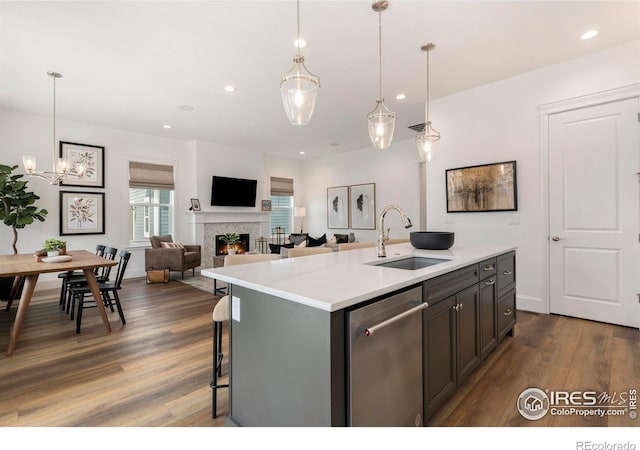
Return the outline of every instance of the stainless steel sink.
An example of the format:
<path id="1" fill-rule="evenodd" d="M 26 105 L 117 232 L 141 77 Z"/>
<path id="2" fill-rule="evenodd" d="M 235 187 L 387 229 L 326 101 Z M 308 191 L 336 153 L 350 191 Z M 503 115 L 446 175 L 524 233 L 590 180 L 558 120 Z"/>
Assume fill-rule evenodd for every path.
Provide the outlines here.
<path id="1" fill-rule="evenodd" d="M 380 263 L 376 263 L 373 265 L 384 267 L 409 270 L 415 270 L 420 269 L 442 263 L 449 261 L 448 259 L 444 259 L 424 257 L 409 257 L 401 259 L 395 260 Z"/>

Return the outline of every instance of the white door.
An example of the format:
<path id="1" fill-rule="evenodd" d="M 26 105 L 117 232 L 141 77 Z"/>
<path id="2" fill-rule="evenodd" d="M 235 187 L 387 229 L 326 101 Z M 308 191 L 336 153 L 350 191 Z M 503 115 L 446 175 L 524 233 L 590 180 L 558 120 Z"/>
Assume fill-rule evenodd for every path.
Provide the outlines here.
<path id="1" fill-rule="evenodd" d="M 635 327 L 640 326 L 640 307 L 637 295 L 640 291 L 640 215 L 639 210 L 640 132 L 638 99 L 635 98 L 549 115 L 549 204 L 550 312 L 558 314 Z"/>

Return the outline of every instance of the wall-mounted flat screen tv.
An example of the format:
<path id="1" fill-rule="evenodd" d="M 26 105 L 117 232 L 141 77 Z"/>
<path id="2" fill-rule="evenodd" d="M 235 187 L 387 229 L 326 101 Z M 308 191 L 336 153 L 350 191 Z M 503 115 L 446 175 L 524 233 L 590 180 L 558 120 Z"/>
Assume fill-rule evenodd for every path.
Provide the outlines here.
<path id="1" fill-rule="evenodd" d="M 257 180 L 236 178 L 216 176 L 212 176 L 212 185 L 211 206 L 234 206 L 255 207 L 256 198 Z"/>

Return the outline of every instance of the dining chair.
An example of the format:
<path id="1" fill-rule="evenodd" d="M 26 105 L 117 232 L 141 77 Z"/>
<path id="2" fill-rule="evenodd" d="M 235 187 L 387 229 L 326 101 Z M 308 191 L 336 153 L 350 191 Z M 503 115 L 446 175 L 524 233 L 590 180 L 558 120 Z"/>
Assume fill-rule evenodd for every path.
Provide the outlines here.
<path id="1" fill-rule="evenodd" d="M 104 305 L 114 311 L 114 302 L 118 311 L 122 324 L 125 326 L 126 322 L 118 292 L 122 287 L 122 282 L 126 268 L 132 253 L 126 250 L 121 250 L 119 254 L 119 262 L 116 276 L 114 282 L 99 282 L 98 287 L 101 294 L 101 299 L 85 300 L 85 296 L 93 296 L 91 290 L 87 284 L 79 285 L 75 285 L 71 287 L 72 304 L 72 311 L 77 300 L 77 304 L 76 333 L 80 333 L 83 311 L 85 308 L 96 307 L 96 301 L 103 301 Z"/>
<path id="2" fill-rule="evenodd" d="M 66 309 L 67 289 L 67 283 L 73 278 L 85 277 L 83 271 L 77 270 L 75 271 L 71 271 L 63 272 L 58 274 L 58 278 L 62 280 L 59 303 L 61 309 Z M 96 246 L 96 250 L 95 254 L 98 256 L 103 256 L 105 248 L 105 245 L 98 244 Z M 96 268 L 93 272 L 97 274 L 98 269 Z"/>
<path id="3" fill-rule="evenodd" d="M 229 295 L 224 295 L 214 306 L 212 318 L 213 322 L 213 355 L 212 380 L 210 384 L 212 391 L 212 418 L 217 418 L 217 389 L 222 388 L 229 388 L 228 384 L 218 385 L 218 379 L 222 374 L 222 362 L 223 358 L 222 347 L 222 331 L 223 323 L 229 321 Z M 281 259 L 279 254 L 238 254 L 236 255 L 226 255 L 224 259 L 224 267 L 266 261 Z"/>
<path id="4" fill-rule="evenodd" d="M 83 272 L 79 272 L 79 274 L 70 277 L 63 282 L 63 292 L 66 298 L 65 307 L 66 314 L 70 314 L 70 320 L 74 319 L 73 299 L 71 293 L 71 287 L 76 286 L 80 287 L 82 286 L 86 286 L 86 278 Z M 109 281 L 112 266 L 105 266 L 94 269 L 94 273 L 98 282 L 105 282 Z M 105 246 L 101 256 L 106 259 L 110 260 L 114 260 L 118 252 L 118 249 L 113 247 Z"/>

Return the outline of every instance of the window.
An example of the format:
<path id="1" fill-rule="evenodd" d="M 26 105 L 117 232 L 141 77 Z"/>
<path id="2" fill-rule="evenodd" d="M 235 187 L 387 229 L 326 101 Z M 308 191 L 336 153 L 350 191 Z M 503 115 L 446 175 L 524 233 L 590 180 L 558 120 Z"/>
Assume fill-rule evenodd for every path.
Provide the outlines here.
<path id="1" fill-rule="evenodd" d="M 272 207 L 271 216 L 271 223 L 272 233 L 274 228 L 279 226 L 284 229 L 284 235 L 287 236 L 291 233 L 293 218 L 293 196 L 285 196 L 271 195 Z"/>
<path id="2" fill-rule="evenodd" d="M 174 197 L 173 166 L 167 166 L 129 161 L 129 166 L 130 244 L 148 244 L 150 236 L 173 234 L 173 207 Z"/>
<path id="3" fill-rule="evenodd" d="M 139 243 L 148 243 L 151 236 L 172 234 L 173 210 L 173 191 L 167 190 L 151 189 L 129 188 L 130 215 L 130 240 L 132 244 Z"/>
<path id="4" fill-rule="evenodd" d="M 270 190 L 272 205 L 271 218 L 271 234 L 275 228 L 280 226 L 283 230 L 284 236 L 288 236 L 291 233 L 293 225 L 293 214 L 294 210 L 293 205 L 293 179 L 276 177 L 270 177 Z"/>

